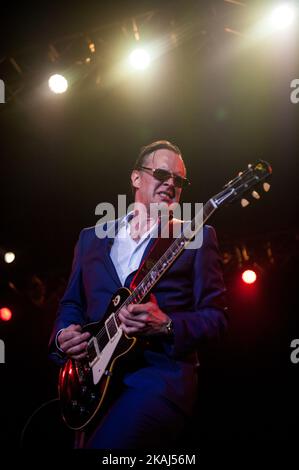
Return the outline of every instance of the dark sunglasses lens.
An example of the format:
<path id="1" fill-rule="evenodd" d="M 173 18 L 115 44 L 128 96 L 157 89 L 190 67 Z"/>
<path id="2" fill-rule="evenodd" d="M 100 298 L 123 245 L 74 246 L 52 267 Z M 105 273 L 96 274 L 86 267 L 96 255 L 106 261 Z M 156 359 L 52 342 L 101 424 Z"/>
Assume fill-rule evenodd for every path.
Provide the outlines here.
<path id="1" fill-rule="evenodd" d="M 153 173 L 154 177 L 159 180 L 161 181 L 165 181 L 172 177 L 171 173 L 166 170 L 162 169 L 155 169 Z M 179 176 L 174 176 L 174 182 L 175 186 L 181 188 L 187 184 L 187 180 Z"/>
<path id="2" fill-rule="evenodd" d="M 159 169 L 155 169 L 153 172 L 153 176 L 157 179 L 161 181 L 165 181 L 171 177 L 171 175 L 167 170 Z"/>
<path id="3" fill-rule="evenodd" d="M 191 184 L 189 179 L 185 178 L 183 179 L 182 177 L 182 187 L 187 187 Z"/>
<path id="4" fill-rule="evenodd" d="M 177 175 L 174 179 L 175 186 L 179 187 L 180 188 L 184 187 L 185 183 L 185 181 L 182 177 L 178 176 Z"/>

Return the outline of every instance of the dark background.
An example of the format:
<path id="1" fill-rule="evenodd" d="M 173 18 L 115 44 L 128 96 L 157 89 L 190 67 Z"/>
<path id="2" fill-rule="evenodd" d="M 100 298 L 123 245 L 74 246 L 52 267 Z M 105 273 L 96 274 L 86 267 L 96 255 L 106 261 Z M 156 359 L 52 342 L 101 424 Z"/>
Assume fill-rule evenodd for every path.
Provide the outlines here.
<path id="1" fill-rule="evenodd" d="M 299 76 L 298 49 L 298 18 L 293 30 L 260 36 L 252 30 L 277 2 L 244 2 L 242 6 L 220 1 L 131 2 L 43 2 L 34 6 L 20 5 L 14 10 L 4 5 L 1 11 L 0 76 L 6 84 L 6 104 L 0 104 L 1 198 L 0 248 L 16 252 L 16 261 L 11 265 L 0 264 L 0 302 L 14 311 L 12 321 L 0 323 L 0 337 L 6 344 L 6 364 L 0 364 L 1 390 L 2 443 L 18 449 L 21 431 L 30 415 L 43 403 L 56 397 L 56 368 L 47 361 L 47 344 L 59 299 L 62 294 L 69 271 L 75 242 L 82 227 L 94 225 L 99 218 L 94 212 L 99 202 L 117 203 L 117 194 L 129 194 L 130 170 L 141 146 L 158 139 L 169 139 L 181 148 L 192 185 L 183 195 L 183 201 L 202 202 L 218 192 L 225 182 L 259 158 L 269 161 L 273 168 L 271 191 L 244 210 L 237 204 L 217 213 L 211 222 L 216 228 L 222 253 L 230 307 L 230 328 L 226 339 L 205 354 L 200 374 L 201 386 L 197 413 L 185 435 L 186 442 L 196 444 L 202 440 L 289 440 L 297 435 L 296 377 L 299 367 L 290 362 L 290 341 L 298 336 L 297 276 L 298 272 L 298 182 L 297 171 L 299 106 L 290 102 L 290 82 Z M 46 445 L 68 446 L 69 436 L 59 421 L 58 405 L 55 401 L 37 412 L 27 429 L 24 442 L 29 448 L 41 442 Z M 154 45 L 158 53 L 147 71 L 121 74 L 118 66 L 135 46 L 132 18 L 136 20 L 142 43 Z M 241 266 L 235 253 L 246 246 L 250 262 L 258 264 L 258 282 L 246 288 L 239 279 Z M 65 72 L 70 81 L 69 91 L 60 97 L 47 92 L 46 79 L 53 70 Z M 58 56 L 52 62 L 49 57 L 49 44 L 54 45 Z M 96 52 L 92 55 L 88 47 L 88 37 L 96 45 Z M 21 74 L 12 66 L 11 57 L 18 64 Z"/>

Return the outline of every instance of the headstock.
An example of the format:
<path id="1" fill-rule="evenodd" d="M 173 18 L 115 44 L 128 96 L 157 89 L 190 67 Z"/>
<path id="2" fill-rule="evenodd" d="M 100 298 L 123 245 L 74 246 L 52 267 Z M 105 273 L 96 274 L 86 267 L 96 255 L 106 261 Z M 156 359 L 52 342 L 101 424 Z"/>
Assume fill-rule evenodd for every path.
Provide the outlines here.
<path id="1" fill-rule="evenodd" d="M 270 177 L 272 173 L 272 169 L 269 163 L 260 159 L 254 164 L 249 164 L 247 169 L 239 173 L 238 176 L 233 179 L 226 184 L 221 192 L 211 198 L 217 207 L 228 204 L 240 199 L 242 207 L 246 207 L 251 202 L 247 199 L 251 197 L 256 200 L 261 198 L 261 191 L 269 192 L 270 185 L 267 181 Z"/>

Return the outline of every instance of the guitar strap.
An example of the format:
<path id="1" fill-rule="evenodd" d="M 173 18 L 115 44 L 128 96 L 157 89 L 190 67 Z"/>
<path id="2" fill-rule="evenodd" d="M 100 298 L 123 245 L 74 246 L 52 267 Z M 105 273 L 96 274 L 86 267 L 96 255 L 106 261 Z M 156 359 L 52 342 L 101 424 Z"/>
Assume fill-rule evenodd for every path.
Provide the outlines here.
<path id="1" fill-rule="evenodd" d="M 175 238 L 174 235 L 174 224 L 173 219 L 168 216 L 166 218 L 161 217 L 158 223 L 158 235 L 149 251 L 145 257 L 133 279 L 130 284 L 130 289 L 133 290 L 135 289 L 157 262 L 164 254 L 169 247 L 173 242 Z"/>

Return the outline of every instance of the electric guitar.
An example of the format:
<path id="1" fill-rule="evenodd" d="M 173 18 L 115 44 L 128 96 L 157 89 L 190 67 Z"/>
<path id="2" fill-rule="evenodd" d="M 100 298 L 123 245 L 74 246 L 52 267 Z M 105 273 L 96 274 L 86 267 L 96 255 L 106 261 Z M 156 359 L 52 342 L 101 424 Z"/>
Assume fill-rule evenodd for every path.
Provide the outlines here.
<path id="1" fill-rule="evenodd" d="M 101 410 L 106 399 L 112 375 L 120 358 L 128 354 L 138 339 L 125 335 L 120 327 L 119 313 L 122 307 L 134 303 L 141 303 L 154 286 L 201 229 L 206 222 L 215 211 L 222 206 L 227 205 L 239 199 L 243 207 L 249 204 L 248 196 L 259 199 L 258 187 L 262 188 L 266 192 L 271 188 L 267 180 L 273 171 L 267 162 L 260 160 L 254 164 L 250 164 L 247 169 L 226 184 L 220 192 L 209 199 L 203 207 L 202 212 L 189 221 L 189 230 L 184 230 L 182 235 L 174 239 L 156 263 L 149 269 L 137 286 L 131 291 L 126 288 L 120 288 L 113 296 L 103 320 L 99 322 L 87 324 L 82 328 L 82 332 L 88 331 L 91 335 L 87 348 L 87 358 L 79 362 L 69 358 L 59 372 L 59 393 L 62 415 L 69 428 L 76 430 L 84 429 Z"/>

